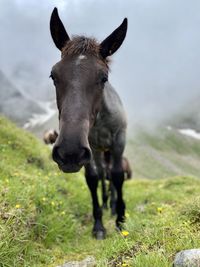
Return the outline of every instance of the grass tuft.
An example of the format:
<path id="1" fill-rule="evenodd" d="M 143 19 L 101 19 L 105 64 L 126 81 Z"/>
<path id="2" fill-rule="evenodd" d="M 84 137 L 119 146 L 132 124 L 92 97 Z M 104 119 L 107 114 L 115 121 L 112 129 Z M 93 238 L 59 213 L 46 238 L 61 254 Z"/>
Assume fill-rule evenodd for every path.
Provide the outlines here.
<path id="1" fill-rule="evenodd" d="M 200 227 L 200 197 L 197 197 L 195 198 L 190 201 L 186 205 L 183 209 L 183 214 L 186 216 L 187 220 L 193 224 L 194 224 L 199 227 Z"/>

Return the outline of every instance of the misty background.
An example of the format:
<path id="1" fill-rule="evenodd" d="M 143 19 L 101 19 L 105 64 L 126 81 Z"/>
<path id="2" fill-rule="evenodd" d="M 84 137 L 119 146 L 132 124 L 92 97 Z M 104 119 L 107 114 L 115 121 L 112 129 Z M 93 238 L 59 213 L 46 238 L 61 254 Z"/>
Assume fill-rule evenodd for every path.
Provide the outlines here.
<path id="1" fill-rule="evenodd" d="M 200 94 L 200 2 L 196 0 L 187 1 L 181 0 L 99 0 L 43 0 L 39 1 L 31 0 L 0 0 L 0 31 L 1 35 L 0 50 L 0 112 L 11 114 L 19 109 L 24 123 L 28 123 L 29 119 L 36 113 L 43 109 L 43 103 L 55 100 L 55 91 L 49 75 L 52 67 L 60 58 L 60 53 L 55 46 L 51 38 L 49 30 L 49 21 L 51 13 L 54 7 L 58 7 L 59 13 L 69 35 L 82 34 L 96 37 L 100 42 L 121 24 L 124 17 L 128 17 L 128 32 L 124 43 L 112 58 L 110 78 L 110 82 L 115 87 L 122 99 L 131 125 L 154 125 L 179 113 L 196 112 L 199 106 Z M 49 109 L 53 115 L 51 106 L 45 105 L 45 112 Z M 15 103 L 12 99 L 18 99 Z"/>

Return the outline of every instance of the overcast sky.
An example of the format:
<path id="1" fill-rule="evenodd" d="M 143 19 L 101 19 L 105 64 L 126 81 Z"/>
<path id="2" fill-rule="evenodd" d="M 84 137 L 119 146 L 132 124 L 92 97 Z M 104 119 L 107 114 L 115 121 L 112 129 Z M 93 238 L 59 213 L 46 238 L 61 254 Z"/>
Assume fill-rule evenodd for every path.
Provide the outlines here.
<path id="1" fill-rule="evenodd" d="M 124 17 L 128 17 L 129 24 L 127 37 L 122 46 L 113 57 L 111 68 L 110 80 L 117 90 L 122 98 L 129 115 L 129 119 L 136 121 L 152 122 L 171 114 L 190 99 L 200 95 L 200 0 L 194 0 L 86 0 L 0 0 L 0 31 L 1 35 L 0 50 L 0 67 L 8 77 L 15 79 L 15 83 L 28 92 L 32 89 L 34 96 L 43 96 L 49 86 L 49 92 L 54 90 L 48 77 L 52 66 L 60 58 L 60 54 L 52 42 L 49 31 L 49 19 L 53 8 L 57 6 L 62 20 L 69 34 L 84 34 L 95 37 L 101 41 L 121 23 Z"/>

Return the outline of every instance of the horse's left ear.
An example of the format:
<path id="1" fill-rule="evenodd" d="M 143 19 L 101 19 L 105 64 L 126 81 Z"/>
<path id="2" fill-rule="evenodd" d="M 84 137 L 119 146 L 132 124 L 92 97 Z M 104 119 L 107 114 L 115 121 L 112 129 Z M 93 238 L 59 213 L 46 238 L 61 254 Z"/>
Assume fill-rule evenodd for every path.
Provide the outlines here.
<path id="1" fill-rule="evenodd" d="M 113 54 L 117 51 L 123 42 L 126 36 L 128 22 L 127 18 L 125 18 L 120 26 L 113 31 L 100 45 L 100 52 L 103 58 L 105 58 L 112 55 Z"/>

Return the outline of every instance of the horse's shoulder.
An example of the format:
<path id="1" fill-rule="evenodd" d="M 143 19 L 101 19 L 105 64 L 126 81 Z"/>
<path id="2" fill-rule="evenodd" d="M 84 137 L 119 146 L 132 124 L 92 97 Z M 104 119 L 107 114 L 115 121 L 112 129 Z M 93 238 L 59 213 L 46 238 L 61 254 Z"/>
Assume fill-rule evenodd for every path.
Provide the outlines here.
<path id="1" fill-rule="evenodd" d="M 107 83 L 104 89 L 104 95 L 103 112 L 107 113 L 106 115 L 108 119 L 111 123 L 112 125 L 112 121 L 115 124 L 119 125 L 122 127 L 126 127 L 127 122 L 126 115 L 122 102 L 117 92 L 112 86 L 110 83 Z"/>

